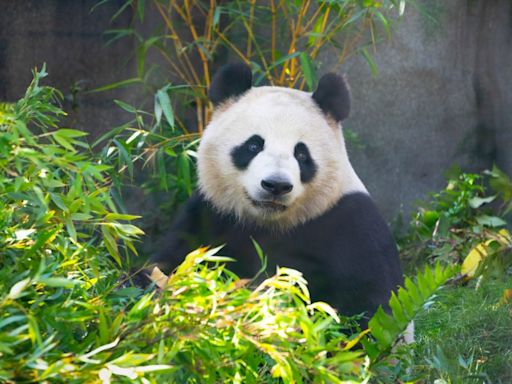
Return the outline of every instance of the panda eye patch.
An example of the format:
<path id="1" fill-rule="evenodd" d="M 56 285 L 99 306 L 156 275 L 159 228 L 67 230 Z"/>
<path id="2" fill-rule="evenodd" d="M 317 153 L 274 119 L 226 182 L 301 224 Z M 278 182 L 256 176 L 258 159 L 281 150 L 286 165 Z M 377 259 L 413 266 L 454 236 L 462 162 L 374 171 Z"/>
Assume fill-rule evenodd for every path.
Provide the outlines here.
<path id="1" fill-rule="evenodd" d="M 264 149 L 264 140 L 261 136 L 257 135 L 253 135 L 242 144 L 233 148 L 230 154 L 234 165 L 237 169 L 243 170 L 247 168 L 252 160 Z"/>
<path id="2" fill-rule="evenodd" d="M 296 144 L 294 151 L 294 155 L 299 165 L 301 182 L 306 183 L 312 180 L 316 173 L 317 169 L 316 163 L 315 163 L 310 154 L 308 147 L 302 141 Z"/>

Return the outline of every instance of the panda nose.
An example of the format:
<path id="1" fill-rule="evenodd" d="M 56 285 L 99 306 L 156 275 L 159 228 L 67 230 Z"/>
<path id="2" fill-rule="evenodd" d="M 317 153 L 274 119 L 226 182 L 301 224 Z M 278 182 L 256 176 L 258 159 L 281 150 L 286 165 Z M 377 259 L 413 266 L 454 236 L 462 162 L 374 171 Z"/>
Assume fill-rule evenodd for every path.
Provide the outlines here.
<path id="1" fill-rule="evenodd" d="M 275 196 L 278 196 L 286 194 L 292 191 L 293 185 L 289 181 L 281 179 L 275 178 L 268 178 L 270 179 L 265 179 L 261 181 L 261 187 Z"/>

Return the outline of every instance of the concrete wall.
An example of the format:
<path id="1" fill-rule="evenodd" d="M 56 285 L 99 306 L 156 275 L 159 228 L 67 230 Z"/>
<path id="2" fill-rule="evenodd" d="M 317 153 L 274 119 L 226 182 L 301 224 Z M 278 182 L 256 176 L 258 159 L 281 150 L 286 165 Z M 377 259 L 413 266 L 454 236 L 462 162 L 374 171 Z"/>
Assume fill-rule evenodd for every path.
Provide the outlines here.
<path id="1" fill-rule="evenodd" d="M 124 1 L 114 0 L 90 13 L 97 0 L 0 0 L 0 101 L 14 101 L 21 97 L 32 78 L 31 69 L 46 63 L 49 76 L 45 82 L 62 91 L 66 98 L 63 106 L 70 115 L 67 124 L 90 131 L 95 136 L 121 122 L 127 116 L 112 102 L 113 98 L 128 100 L 133 97 L 131 90 L 123 89 L 113 92 L 86 94 L 82 91 L 93 89 L 117 81 L 133 77 L 135 70 L 130 60 L 133 55 L 133 46 L 128 39 L 107 47 L 104 32 L 113 27 L 121 28 L 130 26 L 130 16 L 128 12 L 124 14 L 111 25 L 110 18 Z"/>
<path id="2" fill-rule="evenodd" d="M 373 78 L 363 58 L 356 57 L 347 62 L 343 70 L 347 73 L 353 92 L 353 113 L 345 125 L 359 135 L 363 149 L 351 148 L 351 156 L 356 169 L 389 220 L 402 210 L 407 214 L 415 201 L 444 186 L 443 172 L 455 163 L 470 171 L 478 171 L 492 166 L 493 161 L 512 175 L 512 2 L 508 0 L 420 0 L 428 17 L 409 6 L 391 41 L 380 42 L 375 59 L 381 74 Z M 89 89 L 134 76 L 135 69 L 130 60 L 134 47 L 126 39 L 105 49 L 103 31 L 113 27 L 108 20 L 123 0 L 113 1 L 91 14 L 90 10 L 96 0 L 26 0 L 22 1 L 0 0 L 0 100 L 15 100 L 21 96 L 31 77 L 30 69 L 47 61 L 50 82 L 68 95 L 65 108 L 72 111 L 70 123 L 98 134 L 127 118 L 112 102 L 113 97 L 125 100 L 136 97 L 131 89 L 122 89 L 115 92 L 92 94 L 81 94 L 73 101 L 71 88 L 76 85 Z M 129 26 L 129 12 L 115 22 L 116 27 Z M 322 59 L 326 70 L 336 58 L 328 55 Z"/>
<path id="3" fill-rule="evenodd" d="M 512 3 L 508 0 L 425 0 L 420 2 L 430 17 L 409 7 L 392 40 L 380 44 L 375 58 L 379 71 L 378 77 L 372 77 L 369 69 L 362 58 L 356 56 L 346 64 L 345 68 L 353 93 L 353 113 L 345 126 L 359 134 L 364 150 L 352 149 L 351 156 L 354 166 L 387 217 L 391 218 L 403 209 L 407 215 L 416 200 L 424 198 L 429 193 L 445 186 L 443 172 L 455 163 L 467 171 L 479 171 L 497 165 L 512 175 Z"/>

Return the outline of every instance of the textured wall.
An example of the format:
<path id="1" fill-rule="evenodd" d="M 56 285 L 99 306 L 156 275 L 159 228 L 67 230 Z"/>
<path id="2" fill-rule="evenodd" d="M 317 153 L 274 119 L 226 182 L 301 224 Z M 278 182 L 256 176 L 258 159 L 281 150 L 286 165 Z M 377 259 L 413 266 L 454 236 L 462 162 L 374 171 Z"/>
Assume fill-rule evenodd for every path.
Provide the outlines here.
<path id="1" fill-rule="evenodd" d="M 123 120 L 123 113 L 112 102 L 112 98 L 130 99 L 131 95 L 127 89 L 114 92 L 89 94 L 79 93 L 78 99 L 73 97 L 73 88 L 91 89 L 134 76 L 134 67 L 128 60 L 133 54 L 133 47 L 128 39 L 105 48 L 104 31 L 113 27 L 109 19 L 124 0 L 113 1 L 91 13 L 92 8 L 97 0 L 0 0 L 0 101 L 14 101 L 21 97 L 32 77 L 31 70 L 46 63 L 49 76 L 45 82 L 59 88 L 66 96 L 64 107 L 70 114 L 68 124 L 88 130 L 94 135 L 111 127 Z M 116 21 L 114 25 L 120 27 L 129 25 L 129 14 L 125 14 Z"/>
<path id="2" fill-rule="evenodd" d="M 353 113 L 346 126 L 359 134 L 364 149 L 351 148 L 351 156 L 356 169 L 388 219 L 393 218 L 402 208 L 407 214 L 415 201 L 444 186 L 443 172 L 455 163 L 470 171 L 483 170 L 495 162 L 512 175 L 512 8 L 512 2 L 508 0 L 418 0 L 430 16 L 419 13 L 411 7 L 407 9 L 405 19 L 398 26 L 392 40 L 381 42 L 375 58 L 381 74 L 373 78 L 363 58 L 353 58 L 344 66 L 353 90 Z M 51 83 L 67 94 L 66 110 L 74 109 L 69 122 L 97 134 L 122 121 L 125 116 L 112 102 L 112 97 L 130 101 L 133 89 L 122 89 L 115 92 L 81 95 L 72 104 L 71 89 L 76 84 L 89 89 L 134 76 L 134 65 L 129 61 L 133 48 L 127 39 L 105 48 L 103 32 L 112 27 L 108 20 L 123 0 L 113 1 L 91 14 L 90 9 L 96 0 L 23 0 L 0 0 L 0 100 L 15 100 L 21 96 L 31 77 L 30 69 L 47 61 Z M 115 22 L 117 27 L 129 26 L 129 13 Z M 327 55 L 323 59 L 325 69 L 336 59 Z"/>
<path id="3" fill-rule="evenodd" d="M 443 172 L 455 163 L 468 171 L 477 171 L 491 167 L 494 162 L 512 175 L 512 2 L 508 0 L 434 0 L 423 0 L 423 4 L 430 17 L 409 8 L 403 21 L 398 27 L 393 40 L 380 43 L 375 59 L 380 72 L 378 77 L 372 77 L 369 69 L 362 58 L 354 58 L 346 64 L 345 68 L 353 93 L 353 113 L 345 126 L 358 133 L 365 147 L 361 150 L 353 149 L 351 155 L 354 166 L 388 218 L 392 218 L 403 207 L 406 215 L 417 199 L 425 198 L 428 192 L 445 187 Z"/>

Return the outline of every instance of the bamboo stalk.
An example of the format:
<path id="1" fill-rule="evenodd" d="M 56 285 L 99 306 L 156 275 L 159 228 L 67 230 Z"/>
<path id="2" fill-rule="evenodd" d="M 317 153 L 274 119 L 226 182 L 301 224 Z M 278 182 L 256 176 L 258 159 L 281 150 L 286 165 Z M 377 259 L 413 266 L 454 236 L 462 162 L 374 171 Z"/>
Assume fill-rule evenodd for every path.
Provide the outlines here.
<path id="1" fill-rule="evenodd" d="M 303 2 L 300 8 L 298 15 L 297 21 L 294 23 L 292 19 L 292 33 L 290 47 L 288 51 L 288 55 L 295 53 L 297 48 L 297 42 L 302 32 L 302 23 L 304 16 L 307 12 L 311 3 L 310 0 L 306 0 L 308 1 Z M 296 76 L 297 68 L 297 59 L 295 57 L 291 59 L 286 61 L 281 75 L 280 80 L 281 84 L 284 84 L 285 82 L 287 71 L 289 75 L 288 87 L 292 85 Z"/>
<path id="2" fill-rule="evenodd" d="M 274 0 L 270 0 L 271 14 L 271 29 L 272 27 L 271 34 L 271 57 L 273 64 L 276 60 L 276 39 L 277 29 L 276 22 L 277 24 L 277 19 L 276 15 L 277 13 L 275 5 Z M 277 67 L 274 67 L 274 77 L 278 78 L 278 71 Z"/>
<path id="3" fill-rule="evenodd" d="M 166 25 L 172 33 L 172 36 L 176 36 L 173 40 L 173 44 L 175 51 L 177 60 L 180 61 L 182 67 L 184 71 L 188 71 L 190 76 L 192 77 L 193 81 L 188 83 L 189 85 L 200 84 L 199 78 L 184 49 L 182 44 L 181 39 L 168 15 L 171 11 L 164 11 L 158 1 L 154 2 Z M 174 7 L 175 3 L 171 1 L 171 5 L 175 9 Z"/>
<path id="4" fill-rule="evenodd" d="M 177 58 L 183 63 L 184 61 L 183 67 L 187 69 L 191 74 L 194 80 L 194 84 L 190 85 L 201 84 L 200 79 L 193 65 L 188 56 L 187 51 L 185 47 L 182 42 L 180 37 L 173 25 L 172 21 L 164 14 L 162 14 L 165 20 L 167 25 L 171 28 L 173 32 L 177 37 L 175 47 Z M 172 9 L 174 9 L 182 19 L 185 22 L 187 22 L 185 14 L 183 12 L 176 3 L 175 1 L 171 1 Z"/>
<path id="5" fill-rule="evenodd" d="M 274 85 L 273 77 L 271 76 L 268 63 L 265 57 L 253 32 L 252 28 L 244 17 L 242 15 L 242 22 L 248 34 L 248 40 L 253 42 L 256 52 L 262 64 L 265 75 L 269 81 L 271 85 Z M 251 55 L 246 55 L 246 59 L 250 64 Z M 237 1 L 238 6 L 241 13 L 243 13 L 242 9 L 239 2 Z"/>
<path id="6" fill-rule="evenodd" d="M 228 45 L 239 57 L 245 64 L 250 65 L 250 62 L 244 54 L 228 39 L 224 35 L 221 31 L 217 29 L 216 33 L 222 41 Z"/>
<path id="7" fill-rule="evenodd" d="M 246 56 L 250 59 L 252 53 L 252 49 L 253 33 L 252 34 L 253 26 L 254 12 L 255 4 L 255 0 L 249 0 L 250 8 L 249 13 L 249 17 L 248 28 L 246 25 L 246 28 L 248 32 L 248 38 L 247 45 Z M 244 25 L 245 23 L 245 18 L 244 20 Z"/>
<path id="8" fill-rule="evenodd" d="M 190 7 L 189 0 L 184 0 L 185 7 L 187 18 L 187 24 L 194 40 L 196 43 L 200 40 L 196 29 L 194 24 L 192 20 L 192 16 L 190 11 Z M 197 49 L 203 67 L 203 71 L 206 87 L 210 87 L 209 67 L 209 63 L 207 58 L 202 50 L 198 44 Z"/>

